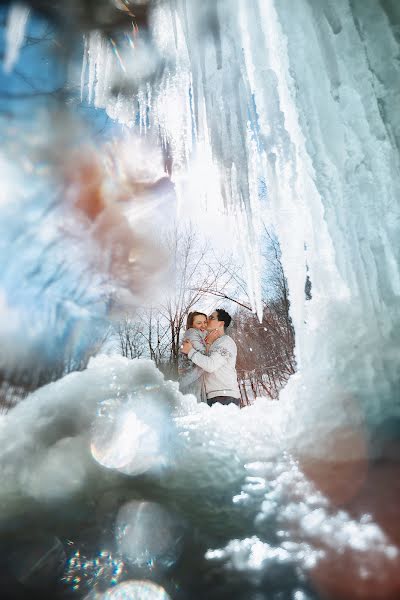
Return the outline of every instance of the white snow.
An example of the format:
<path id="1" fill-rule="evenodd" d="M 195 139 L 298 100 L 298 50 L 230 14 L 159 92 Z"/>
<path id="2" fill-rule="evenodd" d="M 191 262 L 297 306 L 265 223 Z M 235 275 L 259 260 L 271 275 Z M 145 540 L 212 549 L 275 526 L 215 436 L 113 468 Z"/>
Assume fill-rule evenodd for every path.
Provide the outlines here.
<path id="1" fill-rule="evenodd" d="M 244 512 L 253 511 L 256 530 L 264 537 L 272 521 L 281 539 L 273 546 L 260 537 L 230 541 L 224 549 L 209 551 L 206 558 L 225 561 L 234 569 L 254 572 L 256 577 L 271 562 L 297 563 L 304 569 L 311 568 L 324 554 L 319 545 L 337 550 L 350 548 L 367 561 L 372 546 L 376 555 L 390 561 L 398 559 L 398 551 L 371 517 L 365 515 L 358 520 L 352 518 L 345 511 L 332 508 L 327 498 L 308 481 L 291 455 L 285 451 L 286 440 L 282 438 L 284 413 L 279 404 L 260 399 L 252 406 L 239 410 L 234 406 L 200 406 L 192 395 L 182 397 L 175 382 L 166 381 L 150 360 L 97 356 L 85 371 L 73 373 L 36 391 L 2 418 L 0 425 L 0 470 L 2 479 L 1 496 L 0 530 L 7 529 L 20 518 L 21 505 L 28 516 L 42 509 L 90 499 L 100 524 L 104 518 L 103 505 L 111 486 L 124 492 L 128 501 L 115 516 L 117 545 L 125 560 L 144 573 L 149 560 L 162 569 L 175 561 L 179 553 L 182 522 L 162 504 L 167 492 L 170 506 L 185 511 L 189 505 L 192 522 L 206 531 L 225 529 Z M 80 519 L 78 510 L 77 515 L 61 512 L 62 521 Z M 153 502 L 136 500 L 147 493 L 151 485 Z M 144 473 L 147 479 L 135 479 L 134 489 L 130 484 L 131 477 Z M 128 433 L 122 423 L 132 424 L 133 417 L 136 421 Z M 137 438 L 146 427 L 145 439 Z M 128 411 L 132 419 L 125 420 Z"/>
<path id="2" fill-rule="evenodd" d="M 242 477 L 245 463 L 260 457 L 268 458 L 280 451 L 281 443 L 278 434 L 279 426 L 272 411 L 267 413 L 261 400 L 253 408 L 240 411 L 235 407 L 219 407 L 212 409 L 205 405 L 199 406 L 193 396 L 181 396 L 174 382 L 165 382 L 161 374 L 150 360 L 131 360 L 120 357 L 100 356 L 92 360 L 85 371 L 73 373 L 36 391 L 5 415 L 0 422 L 0 470 L 2 474 L 2 487 L 0 493 L 3 503 L 0 526 L 14 510 L 14 504 L 5 502 L 11 495 L 29 504 L 33 498 L 36 502 L 57 502 L 61 499 L 71 499 L 84 492 L 97 495 L 97 490 L 109 484 L 110 476 L 119 477 L 118 472 L 134 475 L 145 472 L 156 481 L 160 480 L 179 497 L 207 495 L 210 488 L 224 489 Z M 147 427 L 153 427 L 154 436 L 139 445 L 133 444 L 125 429 L 118 426 L 127 410 L 139 421 L 147 422 Z M 108 422 L 107 431 L 113 428 L 112 436 L 106 436 L 103 420 Z M 268 440 L 265 444 L 265 435 L 268 430 Z"/>

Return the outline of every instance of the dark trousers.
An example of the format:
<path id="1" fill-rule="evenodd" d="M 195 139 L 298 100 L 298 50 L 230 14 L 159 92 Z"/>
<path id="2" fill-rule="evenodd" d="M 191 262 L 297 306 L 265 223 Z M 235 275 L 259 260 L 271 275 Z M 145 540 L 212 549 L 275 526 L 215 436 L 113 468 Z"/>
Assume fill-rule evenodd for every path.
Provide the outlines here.
<path id="1" fill-rule="evenodd" d="M 233 403 L 240 407 L 240 398 L 236 398 L 227 396 L 218 396 L 213 398 L 207 399 L 207 404 L 211 407 L 213 404 L 218 403 L 225 405 L 229 405 L 229 404 Z"/>

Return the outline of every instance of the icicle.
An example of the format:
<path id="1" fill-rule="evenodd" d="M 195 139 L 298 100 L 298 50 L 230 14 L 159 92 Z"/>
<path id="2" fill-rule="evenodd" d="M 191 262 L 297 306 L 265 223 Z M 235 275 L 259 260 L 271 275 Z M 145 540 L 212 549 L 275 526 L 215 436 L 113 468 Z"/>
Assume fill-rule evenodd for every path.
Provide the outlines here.
<path id="1" fill-rule="evenodd" d="M 99 50 L 96 63 L 96 73 L 95 96 L 95 106 L 101 108 L 106 108 L 110 95 L 110 91 L 112 86 L 111 81 L 114 71 L 115 65 L 117 64 L 109 41 L 102 36 L 100 36 Z"/>
<path id="2" fill-rule="evenodd" d="M 140 89 L 138 94 L 139 116 L 139 130 L 140 134 L 144 133 L 145 135 L 146 131 L 147 111 L 147 97 L 145 91 L 142 89 Z"/>
<path id="3" fill-rule="evenodd" d="M 19 54 L 24 41 L 26 28 L 30 10 L 23 4 L 18 3 L 11 6 L 8 12 L 5 37 L 6 39 L 6 44 L 4 60 L 3 64 L 5 72 L 10 73 L 18 60 Z"/>
<path id="4" fill-rule="evenodd" d="M 149 83 L 147 83 L 146 88 L 147 106 L 148 114 L 146 114 L 146 127 L 152 128 L 151 127 L 151 121 L 148 125 L 147 121 L 150 117 L 147 115 L 151 115 L 152 107 L 152 89 Z"/>
<path id="5" fill-rule="evenodd" d="M 95 79 L 96 75 L 96 64 L 97 44 L 98 38 L 100 34 L 97 32 L 91 32 L 87 38 L 85 52 L 86 50 L 87 59 L 89 68 L 88 69 L 88 103 L 91 104 L 93 100 Z"/>
<path id="6" fill-rule="evenodd" d="M 252 306 L 261 323 L 263 315 L 263 309 L 261 289 L 261 252 L 260 245 L 262 221 L 262 217 L 259 196 L 259 181 L 263 173 L 264 161 L 263 163 L 264 153 L 259 151 L 257 144 L 252 131 L 250 122 L 247 123 L 248 169 L 249 193 L 249 208 L 246 212 L 247 218 L 246 238 L 244 242 L 247 247 L 247 251 L 249 255 L 251 267 L 252 267 L 248 273 L 248 278 L 249 286 L 252 290 Z"/>
<path id="7" fill-rule="evenodd" d="M 96 31 L 89 34 L 87 38 L 87 45 L 85 47 L 84 62 L 87 54 L 88 68 L 88 102 L 93 103 L 98 108 L 106 108 L 110 98 L 111 80 L 117 60 L 114 56 L 110 43 L 104 37 L 100 32 Z"/>
<path id="8" fill-rule="evenodd" d="M 84 42 L 84 50 L 82 64 L 81 75 L 80 84 L 81 98 L 81 102 L 83 101 L 84 95 L 84 89 L 86 81 L 86 75 L 88 60 L 88 40 L 86 36 L 85 35 Z"/>

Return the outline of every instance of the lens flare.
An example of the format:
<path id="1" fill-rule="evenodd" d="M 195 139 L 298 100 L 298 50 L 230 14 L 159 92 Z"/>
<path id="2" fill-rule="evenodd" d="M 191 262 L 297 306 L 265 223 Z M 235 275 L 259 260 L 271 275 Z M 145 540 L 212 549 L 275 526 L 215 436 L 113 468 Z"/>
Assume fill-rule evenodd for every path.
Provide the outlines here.
<path id="1" fill-rule="evenodd" d="M 85 600 L 171 600 L 169 596 L 162 587 L 148 581 L 126 581 L 110 589 L 103 593 L 94 592 L 86 596 Z"/>
<path id="2" fill-rule="evenodd" d="M 92 429 L 91 452 L 94 459 L 100 464 L 108 468 L 117 470 L 130 475 L 139 475 L 151 470 L 158 470 L 164 468 L 169 462 L 168 454 L 171 450 L 171 445 L 165 442 L 170 436 L 170 420 L 167 413 L 167 408 L 162 388 L 158 386 L 151 386 L 136 391 L 124 400 L 118 398 L 110 399 L 102 404 Z"/>
<path id="3" fill-rule="evenodd" d="M 119 512 L 116 523 L 116 539 L 119 551 L 123 555 L 126 562 L 141 572 L 149 572 L 163 570 L 174 564 L 181 550 L 181 545 L 183 534 L 183 526 L 178 518 L 156 503 L 141 501 L 132 501 L 122 507 Z"/>
<path id="4" fill-rule="evenodd" d="M 87 556 L 78 548 L 68 560 L 62 581 L 69 586 L 75 592 L 87 591 L 95 586 L 101 585 L 104 587 L 117 584 L 123 575 L 124 571 L 124 563 L 117 557 L 107 550 L 101 550 L 96 554 L 91 556 Z"/>

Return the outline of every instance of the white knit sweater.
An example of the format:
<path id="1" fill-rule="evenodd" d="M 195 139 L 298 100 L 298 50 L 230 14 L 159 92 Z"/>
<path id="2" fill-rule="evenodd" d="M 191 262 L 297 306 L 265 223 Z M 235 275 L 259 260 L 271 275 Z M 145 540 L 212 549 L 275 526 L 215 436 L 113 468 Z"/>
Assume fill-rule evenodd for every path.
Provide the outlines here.
<path id="1" fill-rule="evenodd" d="M 204 370 L 205 374 L 205 383 L 207 398 L 210 399 L 219 396 L 228 396 L 236 398 L 240 398 L 240 394 L 237 379 L 236 366 L 237 348 L 233 339 L 225 334 L 212 343 L 209 349 L 208 355 L 204 355 L 192 348 L 187 355 L 193 362 Z"/>

